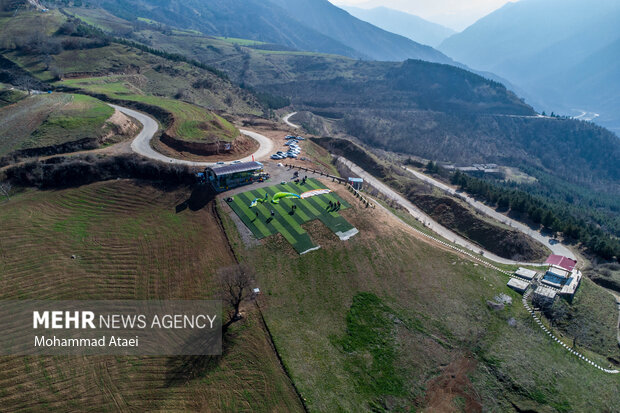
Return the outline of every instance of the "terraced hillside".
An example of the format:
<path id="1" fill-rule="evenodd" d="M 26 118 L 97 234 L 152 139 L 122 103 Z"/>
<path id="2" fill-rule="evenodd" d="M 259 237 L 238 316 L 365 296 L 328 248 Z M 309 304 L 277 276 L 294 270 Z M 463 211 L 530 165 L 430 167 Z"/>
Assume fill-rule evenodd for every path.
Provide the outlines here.
<path id="1" fill-rule="evenodd" d="M 239 131 L 231 124 L 220 116 L 202 107 L 181 101 L 157 96 L 147 95 L 139 89 L 126 76 L 105 76 L 88 78 L 74 79 L 58 82 L 58 85 L 68 86 L 96 94 L 101 94 L 114 99 L 143 103 L 160 108 L 171 114 L 172 118 L 167 126 L 166 132 L 172 136 L 191 142 L 232 141 L 239 135 Z"/>
<path id="2" fill-rule="evenodd" d="M 25 11 L 18 13 L 0 13 L 0 37 L 4 40 L 0 46 L 3 56 L 31 73 L 37 78 L 44 81 L 93 77 L 121 76 L 135 87 L 134 93 L 181 99 L 209 109 L 223 110 L 235 113 L 261 114 L 262 110 L 254 97 L 212 70 L 181 60 L 177 57 L 151 53 L 144 48 L 140 49 L 128 45 L 116 43 L 95 28 L 72 20 L 55 9 L 45 14 L 32 11 Z M 33 28 L 30 33 L 24 33 L 24 27 Z"/>
<path id="3" fill-rule="evenodd" d="M 73 94 L 54 93 L 27 97 L 14 104 L 8 105 L 0 108 L 0 156 L 19 150 L 30 150 L 38 148 L 55 147 L 74 142 L 77 148 L 87 147 L 92 148 L 104 143 L 110 143 L 129 136 L 137 130 L 130 119 L 121 114 L 114 116 L 115 110 L 108 105 L 94 98 L 88 96 Z"/>
<path id="4" fill-rule="evenodd" d="M 94 184 L 66 190 L 44 192 L 29 190 L 14 197 L 0 208 L 0 298 L 5 299 L 35 298 L 40 299 L 191 299 L 212 298 L 217 295 L 212 276 L 217 268 L 234 262 L 227 241 L 214 214 L 212 202 L 203 206 L 190 204 L 190 208 L 175 214 L 175 207 L 191 196 L 188 189 L 166 191 L 132 181 L 119 180 Z M 141 357 L 0 357 L 0 410 L 39 410 L 43 407 L 55 411 L 81 410 L 90 405 L 101 411 L 124 410 L 150 411 L 193 410 L 220 411 L 300 411 L 300 406 L 266 338 L 260 318 L 248 307 L 245 320 L 234 325 L 225 342 L 223 356 L 208 358 Z"/>

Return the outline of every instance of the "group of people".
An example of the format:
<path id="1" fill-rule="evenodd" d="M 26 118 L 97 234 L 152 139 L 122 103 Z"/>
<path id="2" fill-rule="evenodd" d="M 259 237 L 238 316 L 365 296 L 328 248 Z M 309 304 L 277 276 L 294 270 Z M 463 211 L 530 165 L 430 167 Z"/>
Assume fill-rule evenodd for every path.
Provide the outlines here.
<path id="1" fill-rule="evenodd" d="M 294 176 L 296 179 L 293 181 L 297 184 L 305 185 L 305 184 L 307 180 L 307 176 L 305 176 L 300 180 L 298 176 L 299 176 L 298 172 L 296 172 L 295 171 Z"/>
<path id="2" fill-rule="evenodd" d="M 341 205 L 340 201 L 329 201 L 329 205 L 327 208 L 328 211 L 337 211 L 341 209 Z"/>

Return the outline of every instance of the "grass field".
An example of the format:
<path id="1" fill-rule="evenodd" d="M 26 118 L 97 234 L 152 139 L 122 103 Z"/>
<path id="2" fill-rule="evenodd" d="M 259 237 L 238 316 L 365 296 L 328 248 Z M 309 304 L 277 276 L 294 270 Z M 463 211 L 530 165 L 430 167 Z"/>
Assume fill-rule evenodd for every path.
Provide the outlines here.
<path id="1" fill-rule="evenodd" d="M 228 204 L 258 239 L 264 238 L 280 232 L 299 254 L 303 253 L 317 247 L 308 234 L 301 226 L 306 223 L 318 219 L 335 233 L 343 233 L 353 229 L 352 225 L 345 220 L 337 211 L 328 210 L 330 201 L 334 203 L 341 201 L 341 209 L 349 208 L 349 205 L 333 192 L 304 199 L 281 199 L 279 204 L 267 203 L 260 203 L 254 208 L 248 207 L 255 198 L 264 198 L 267 193 L 270 199 L 278 192 L 289 192 L 298 194 L 315 189 L 325 189 L 325 185 L 314 179 L 308 179 L 305 185 L 292 183 L 276 185 L 267 188 L 248 191 L 234 196 L 234 200 Z M 291 214 L 292 204 L 297 206 L 295 213 Z M 273 220 L 270 215 L 272 209 L 275 213 Z"/>
<path id="2" fill-rule="evenodd" d="M 107 121 L 114 112 L 113 108 L 103 102 L 88 96 L 73 94 L 54 93 L 27 97 L 14 104 L 0 108 L 0 156 L 15 150 L 37 148 L 57 145 L 85 138 L 99 138 L 109 132 Z"/>
<path id="3" fill-rule="evenodd" d="M 187 141 L 212 141 L 216 140 L 227 141 L 232 141 L 239 135 L 239 131 L 230 123 L 221 117 L 204 108 L 184 102 L 157 96 L 143 94 L 120 76 L 111 76 L 94 78 L 72 79 L 60 82 L 60 84 L 76 87 L 97 93 L 102 93 L 114 98 L 146 103 L 163 108 L 173 114 L 174 121 L 167 131 L 172 135 Z"/>
<path id="4" fill-rule="evenodd" d="M 233 264 L 233 258 L 211 202 L 205 206 L 176 213 L 174 208 L 187 199 L 192 191 L 182 188 L 168 191 L 132 181 L 116 180 L 63 190 L 46 192 L 29 190 L 16 195 L 8 202 L 0 201 L 0 299 L 212 299 L 219 295 L 212 277 L 218 267 Z M 235 323 L 225 341 L 224 355 L 212 358 L 157 357 L 0 357 L 0 411 L 82 411 L 86 409 L 101 411 L 257 411 L 261 412 L 302 411 L 298 400 L 271 347 L 259 315 L 249 306 L 242 321 Z"/>
<path id="5" fill-rule="evenodd" d="M 360 230 L 353 243 L 339 242 L 324 225 L 307 226 L 309 236 L 324 247 L 312 253 L 299 256 L 282 253 L 282 240 L 271 236 L 260 246 L 245 251 L 237 241 L 238 254 L 256 267 L 261 290 L 264 294 L 264 313 L 278 350 L 311 411 L 516 411 L 515 405 L 525 411 L 614 411 L 620 400 L 620 395 L 615 390 L 620 384 L 620 377 L 604 374 L 572 356 L 548 338 L 520 303 L 520 296 L 506 287 L 507 278 L 503 275 L 415 239 L 407 229 L 379 208 L 368 214 L 366 209 L 350 208 L 342 211 L 343 217 Z M 500 311 L 492 311 L 485 303 L 501 292 L 513 297 L 513 304 Z M 346 201 L 350 195 L 345 192 L 339 195 Z M 513 318 L 516 323 L 514 327 L 507 322 Z M 605 363 L 600 356 L 595 360 Z"/>

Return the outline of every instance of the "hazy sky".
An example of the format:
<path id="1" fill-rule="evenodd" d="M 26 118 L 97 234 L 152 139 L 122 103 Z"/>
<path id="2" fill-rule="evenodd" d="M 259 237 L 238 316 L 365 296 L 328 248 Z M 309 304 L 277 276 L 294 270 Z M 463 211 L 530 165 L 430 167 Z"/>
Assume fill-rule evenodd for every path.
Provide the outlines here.
<path id="1" fill-rule="evenodd" d="M 370 8 L 383 6 L 417 15 L 428 20 L 436 22 L 452 28 L 458 31 L 462 30 L 480 18 L 499 8 L 510 1 L 516 0 L 330 0 L 333 4 L 353 6 L 364 8 Z"/>

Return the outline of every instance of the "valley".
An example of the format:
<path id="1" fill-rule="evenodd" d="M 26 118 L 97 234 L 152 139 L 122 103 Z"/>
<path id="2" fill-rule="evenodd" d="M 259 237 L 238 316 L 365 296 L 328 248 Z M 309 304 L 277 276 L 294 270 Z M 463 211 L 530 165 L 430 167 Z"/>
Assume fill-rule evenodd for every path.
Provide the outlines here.
<path id="1" fill-rule="evenodd" d="M 222 303 L 221 354 L 188 356 L 0 355 L 0 411 L 414 412 L 538 412 L 615 411 L 620 404 L 620 354 L 618 304 L 610 292 L 620 292 L 618 214 L 620 144 L 611 132 L 586 120 L 592 113 L 584 112 L 581 120 L 540 113 L 504 85 L 467 70 L 438 51 L 356 19 L 327 1 L 135 1 L 0 1 L 0 297 L 5 300 L 128 300 L 133 301 L 216 300 Z M 286 158 L 270 156 L 294 139 L 299 149 Z"/>

